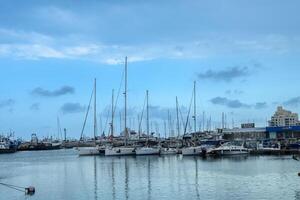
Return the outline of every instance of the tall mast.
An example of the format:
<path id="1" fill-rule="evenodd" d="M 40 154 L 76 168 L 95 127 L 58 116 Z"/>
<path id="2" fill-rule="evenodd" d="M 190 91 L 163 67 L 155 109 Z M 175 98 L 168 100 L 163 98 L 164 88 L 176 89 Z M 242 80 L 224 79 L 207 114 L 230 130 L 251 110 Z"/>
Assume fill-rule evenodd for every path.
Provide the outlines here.
<path id="1" fill-rule="evenodd" d="M 180 134 L 179 119 L 179 112 L 178 103 L 178 99 L 176 95 L 176 110 L 177 124 L 177 136 L 178 138 Z"/>
<path id="2" fill-rule="evenodd" d="M 127 139 L 128 135 L 127 128 L 127 55 L 125 58 L 125 82 L 124 97 L 125 102 L 123 103 L 125 103 L 124 110 L 125 108 L 124 113 L 124 126 L 125 142 L 125 146 L 127 146 Z"/>
<path id="3" fill-rule="evenodd" d="M 149 93 L 147 89 L 146 91 L 146 97 L 147 111 L 147 136 L 149 140 Z"/>
<path id="4" fill-rule="evenodd" d="M 114 88 L 112 91 L 112 109 L 111 107 L 112 111 L 112 115 L 111 118 L 112 116 L 111 123 L 111 136 L 113 139 L 114 131 Z"/>
<path id="5" fill-rule="evenodd" d="M 196 132 L 197 125 L 196 124 L 196 113 L 197 115 L 196 110 L 196 81 L 194 81 L 194 118 L 193 116 L 194 120 L 194 132 Z"/>
<path id="6" fill-rule="evenodd" d="M 96 114 L 96 100 L 97 102 L 96 97 L 96 79 L 95 77 L 94 84 L 94 135 L 95 145 L 96 143 L 96 138 L 97 124 L 96 126 L 97 122 L 96 119 L 97 121 Z"/>

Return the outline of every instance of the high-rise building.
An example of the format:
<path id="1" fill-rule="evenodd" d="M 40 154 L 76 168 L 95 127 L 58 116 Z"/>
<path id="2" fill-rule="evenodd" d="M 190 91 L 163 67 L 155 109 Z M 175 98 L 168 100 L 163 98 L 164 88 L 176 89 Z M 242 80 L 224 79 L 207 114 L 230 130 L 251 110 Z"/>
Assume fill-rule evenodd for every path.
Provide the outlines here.
<path id="1" fill-rule="evenodd" d="M 293 113 L 290 111 L 283 109 L 283 107 L 282 106 L 278 106 L 276 111 L 269 122 L 269 126 L 273 127 L 286 126 L 292 126 L 299 125 L 300 123 L 298 119 L 298 115 L 297 113 Z"/>

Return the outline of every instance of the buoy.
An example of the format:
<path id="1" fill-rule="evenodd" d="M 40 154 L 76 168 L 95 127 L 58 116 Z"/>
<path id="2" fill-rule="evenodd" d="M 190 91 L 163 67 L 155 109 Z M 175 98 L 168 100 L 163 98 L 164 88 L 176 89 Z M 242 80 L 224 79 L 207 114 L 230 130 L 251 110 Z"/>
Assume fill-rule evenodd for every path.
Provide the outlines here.
<path id="1" fill-rule="evenodd" d="M 298 176 L 300 176 L 300 172 L 298 172 Z"/>
<path id="2" fill-rule="evenodd" d="M 33 195 L 35 192 L 35 187 L 31 186 L 27 188 L 25 188 L 25 194 L 28 195 Z"/>

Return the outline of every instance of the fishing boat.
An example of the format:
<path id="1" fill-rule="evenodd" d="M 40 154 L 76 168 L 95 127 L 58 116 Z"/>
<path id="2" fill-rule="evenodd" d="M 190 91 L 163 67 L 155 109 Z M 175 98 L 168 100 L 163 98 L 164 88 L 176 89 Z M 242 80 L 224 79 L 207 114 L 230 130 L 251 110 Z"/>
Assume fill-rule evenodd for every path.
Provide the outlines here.
<path id="1" fill-rule="evenodd" d="M 93 94 L 94 96 L 94 146 L 90 147 L 79 147 L 77 148 L 79 156 L 95 155 L 99 155 L 100 154 L 100 150 L 98 146 L 96 144 L 96 135 L 97 125 L 96 127 L 97 122 L 96 113 L 96 78 L 94 81 L 94 87 L 90 100 L 88 108 L 85 119 L 83 127 L 81 134 L 81 138 L 82 138 L 84 129 L 90 106 L 90 105 L 92 98 Z"/>
<path id="2" fill-rule="evenodd" d="M 249 154 L 249 149 L 246 148 L 241 145 L 235 145 L 230 143 L 226 143 L 222 145 L 221 146 L 214 149 L 210 151 L 210 154 L 218 155 L 222 156 L 227 155 L 240 155 Z"/>

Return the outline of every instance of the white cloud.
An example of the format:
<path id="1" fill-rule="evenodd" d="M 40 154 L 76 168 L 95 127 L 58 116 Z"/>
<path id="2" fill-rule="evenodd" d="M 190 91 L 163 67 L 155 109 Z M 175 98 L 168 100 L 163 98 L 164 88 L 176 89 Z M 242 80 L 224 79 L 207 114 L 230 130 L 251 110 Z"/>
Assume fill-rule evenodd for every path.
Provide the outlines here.
<path id="1" fill-rule="evenodd" d="M 223 36 L 205 37 L 196 41 L 192 40 L 173 42 L 150 43 L 125 45 L 115 44 L 105 44 L 100 41 L 88 42 L 78 39 L 80 36 L 71 35 L 66 37 L 60 38 L 34 32 L 29 32 L 6 29 L 0 29 L 0 35 L 3 42 L 0 41 L 0 57 L 2 56 L 19 59 L 32 59 L 34 60 L 52 58 L 57 59 L 78 59 L 95 61 L 111 65 L 123 63 L 123 57 L 128 56 L 130 62 L 137 62 L 162 58 L 175 59 L 189 59 L 194 58 L 199 59 L 209 57 L 215 57 L 221 54 L 237 54 L 243 52 L 248 54 L 255 53 L 253 54 L 264 53 L 279 54 L 286 53 L 290 51 L 299 51 L 298 47 L 300 43 L 300 38 L 295 38 L 285 37 L 281 35 L 268 35 L 254 39 L 240 38 L 233 39 L 229 37 Z"/>

